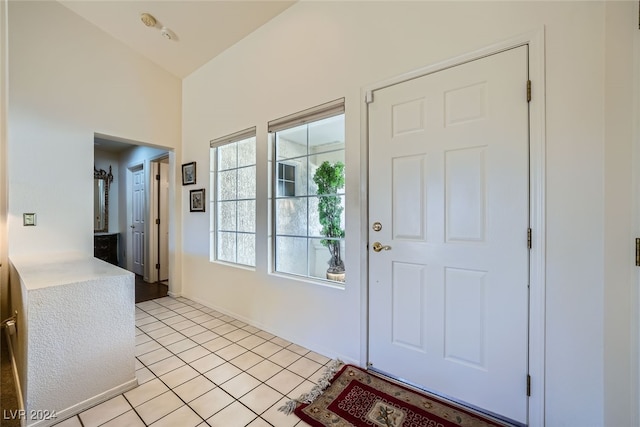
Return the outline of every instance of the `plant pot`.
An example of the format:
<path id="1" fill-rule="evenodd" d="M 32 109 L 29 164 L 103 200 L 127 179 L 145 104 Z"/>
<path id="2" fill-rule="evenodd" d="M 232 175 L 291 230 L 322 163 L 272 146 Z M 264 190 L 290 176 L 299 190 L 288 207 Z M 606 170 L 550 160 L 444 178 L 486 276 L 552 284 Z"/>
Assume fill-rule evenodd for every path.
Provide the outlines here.
<path id="1" fill-rule="evenodd" d="M 345 282 L 345 278 L 346 272 L 331 272 L 327 271 L 326 274 L 326 278 L 329 280 L 341 282 Z"/>

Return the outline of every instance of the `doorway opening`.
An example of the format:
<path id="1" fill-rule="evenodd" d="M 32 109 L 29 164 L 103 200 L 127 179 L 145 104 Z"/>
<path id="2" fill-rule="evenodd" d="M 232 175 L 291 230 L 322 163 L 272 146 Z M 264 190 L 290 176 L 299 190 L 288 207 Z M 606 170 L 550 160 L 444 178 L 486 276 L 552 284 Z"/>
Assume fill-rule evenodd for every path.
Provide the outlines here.
<path id="1" fill-rule="evenodd" d="M 136 302 L 162 297 L 170 293 L 171 258 L 168 252 L 172 218 L 170 196 L 173 192 L 173 181 L 175 177 L 171 172 L 175 165 L 175 157 L 170 149 L 159 147 L 153 147 L 134 141 L 106 135 L 94 134 L 94 166 L 99 169 L 112 170 L 114 178 L 109 195 L 109 219 L 108 234 L 115 236 L 117 257 L 113 263 L 136 274 Z M 162 269 L 155 269 L 158 264 Z M 160 181 L 155 180 L 159 174 Z"/>

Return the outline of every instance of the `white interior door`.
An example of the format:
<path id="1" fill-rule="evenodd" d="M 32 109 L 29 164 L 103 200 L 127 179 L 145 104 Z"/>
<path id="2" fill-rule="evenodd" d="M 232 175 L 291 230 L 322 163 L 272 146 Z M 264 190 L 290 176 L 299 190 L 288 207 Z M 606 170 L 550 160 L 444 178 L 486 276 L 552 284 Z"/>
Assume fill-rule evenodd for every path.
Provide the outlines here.
<path id="1" fill-rule="evenodd" d="M 372 368 L 515 421 L 527 423 L 528 286 L 529 165 L 528 105 L 526 97 L 527 67 L 527 48 L 523 46 L 375 91 L 369 109 L 369 361 Z M 374 242 L 381 242 L 382 250 L 374 251 Z M 373 231 L 374 222 L 382 224 L 380 231 Z"/>
<path id="2" fill-rule="evenodd" d="M 132 171 L 132 205 L 131 220 L 132 256 L 132 270 L 135 274 L 144 275 L 144 265 L 145 247 L 144 243 L 145 237 L 145 191 L 144 168 L 141 166 Z"/>

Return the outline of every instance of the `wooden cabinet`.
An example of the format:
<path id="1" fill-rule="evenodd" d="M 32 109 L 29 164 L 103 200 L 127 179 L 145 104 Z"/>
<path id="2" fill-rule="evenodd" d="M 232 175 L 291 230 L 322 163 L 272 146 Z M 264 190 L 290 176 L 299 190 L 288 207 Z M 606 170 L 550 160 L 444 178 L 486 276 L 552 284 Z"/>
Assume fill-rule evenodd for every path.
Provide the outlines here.
<path id="1" fill-rule="evenodd" d="M 94 257 L 118 266 L 118 233 L 101 233 L 99 234 L 94 234 Z"/>

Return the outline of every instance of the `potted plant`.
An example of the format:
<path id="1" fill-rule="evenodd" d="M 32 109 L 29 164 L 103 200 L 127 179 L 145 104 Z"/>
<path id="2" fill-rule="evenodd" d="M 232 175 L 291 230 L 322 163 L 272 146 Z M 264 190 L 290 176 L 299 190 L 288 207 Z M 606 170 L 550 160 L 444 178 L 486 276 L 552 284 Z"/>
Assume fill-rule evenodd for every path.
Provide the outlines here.
<path id="1" fill-rule="evenodd" d="M 329 249 L 331 257 L 328 262 L 329 266 L 327 270 L 327 278 L 331 280 L 341 281 L 345 281 L 345 270 L 344 263 L 341 257 L 341 252 L 340 239 L 345 238 L 345 231 L 341 226 L 341 215 L 344 209 L 341 204 L 341 198 L 337 194 L 339 189 L 344 188 L 345 181 L 344 170 L 344 163 L 340 162 L 331 163 L 325 160 L 314 173 L 313 180 L 317 186 L 317 194 L 319 195 L 318 210 L 319 222 L 322 227 L 321 234 L 328 239 L 321 239 L 321 244 Z"/>

